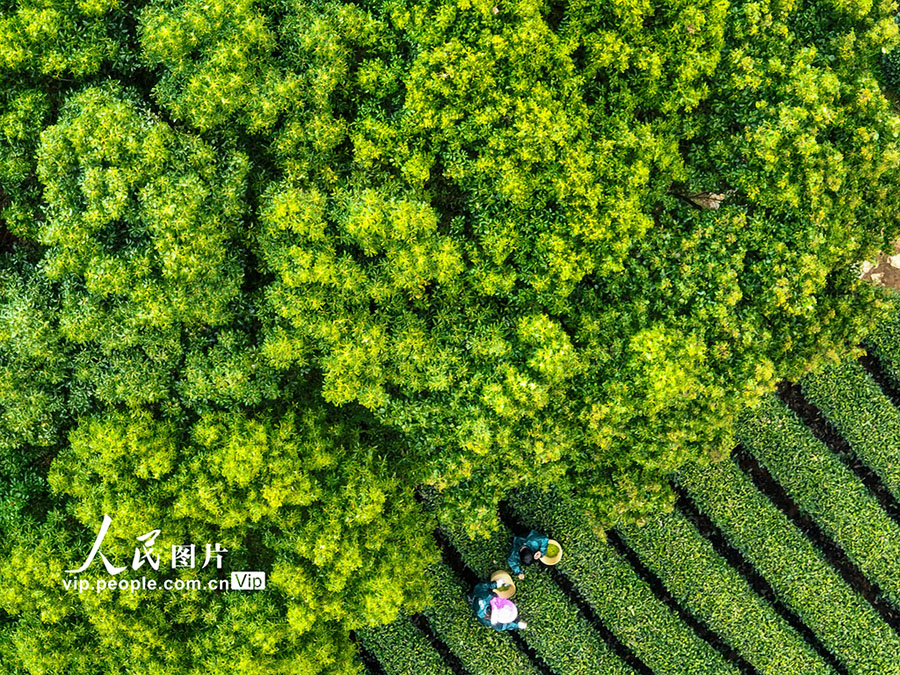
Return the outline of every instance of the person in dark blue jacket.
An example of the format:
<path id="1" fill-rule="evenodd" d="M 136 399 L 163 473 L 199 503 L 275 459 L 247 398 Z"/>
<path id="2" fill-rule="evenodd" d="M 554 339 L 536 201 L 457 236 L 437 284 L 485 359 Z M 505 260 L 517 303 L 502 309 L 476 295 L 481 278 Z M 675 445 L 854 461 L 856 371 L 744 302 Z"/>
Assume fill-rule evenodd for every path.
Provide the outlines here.
<path id="1" fill-rule="evenodd" d="M 517 536 L 513 538 L 512 546 L 507 561 L 509 567 L 520 579 L 524 578 L 523 566 L 527 566 L 547 553 L 549 538 L 532 529 L 525 537 Z"/>
<path id="2" fill-rule="evenodd" d="M 526 623 L 522 621 L 509 621 L 505 622 L 492 620 L 492 613 L 491 600 L 497 597 L 492 593 L 500 584 L 496 581 L 489 581 L 477 584 L 470 595 L 466 599 L 474 611 L 477 618 L 484 625 L 502 631 L 526 628 Z"/>

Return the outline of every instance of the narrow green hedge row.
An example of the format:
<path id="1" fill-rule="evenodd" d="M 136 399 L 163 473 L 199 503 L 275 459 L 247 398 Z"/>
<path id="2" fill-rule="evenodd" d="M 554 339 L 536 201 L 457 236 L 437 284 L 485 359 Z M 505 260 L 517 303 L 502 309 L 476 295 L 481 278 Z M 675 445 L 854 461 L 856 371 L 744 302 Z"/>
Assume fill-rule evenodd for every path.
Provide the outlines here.
<path id="1" fill-rule="evenodd" d="M 858 477 L 807 428 L 797 416 L 775 397 L 764 398 L 755 416 L 738 430 L 738 436 L 746 448 L 756 456 L 790 495 L 797 505 L 811 515 L 827 534 L 833 538 L 867 577 L 880 585 L 885 595 L 900 608 L 900 528 L 887 514 Z"/>
<path id="2" fill-rule="evenodd" d="M 515 601 L 519 608 L 520 620 L 527 621 L 528 627 L 518 633 L 555 673 L 570 675 L 607 675 L 634 674 L 633 670 L 614 653 L 590 623 L 565 596 L 549 575 L 531 570 L 524 580 L 515 579 L 518 591 Z M 493 571 L 506 568 L 505 563 L 513 535 L 505 526 L 488 539 L 469 539 L 464 532 L 453 524 L 444 522 L 441 527 L 467 564 L 482 578 L 488 579 Z"/>
<path id="3" fill-rule="evenodd" d="M 900 387 L 900 300 L 895 303 L 898 312 L 890 319 L 884 322 L 867 338 L 866 342 L 873 347 L 873 352 L 881 363 L 894 386 Z"/>
<path id="4" fill-rule="evenodd" d="M 468 590 L 446 564 L 440 563 L 430 568 L 430 578 L 433 585 L 434 605 L 424 612 L 434 632 L 458 658 L 467 671 L 474 674 L 489 673 L 500 675 L 538 675 L 539 671 L 532 665 L 528 657 L 516 648 L 508 634 L 486 629 L 477 620 L 464 599 Z"/>
<path id="5" fill-rule="evenodd" d="M 657 675 L 690 675 L 736 673 L 736 669 L 654 595 L 650 588 L 615 550 L 592 534 L 590 526 L 581 512 L 555 495 L 529 491 L 517 493 L 510 498 L 510 505 L 522 521 L 563 543 L 565 553 L 557 568 L 568 579 L 621 642 L 627 646 Z"/>
<path id="6" fill-rule="evenodd" d="M 365 647 L 380 663 L 386 675 L 453 675 L 452 671 L 443 662 L 441 657 L 422 632 L 412 625 L 408 617 L 404 616 L 390 624 L 357 630 L 357 634 Z"/>
<path id="7" fill-rule="evenodd" d="M 866 465 L 878 474 L 895 498 L 900 499 L 900 412 L 861 365 L 854 361 L 848 361 L 836 366 L 829 366 L 820 373 L 808 376 L 801 382 L 803 392 L 809 401 L 818 407 Z"/>
<path id="8" fill-rule="evenodd" d="M 711 544 L 679 511 L 652 519 L 646 526 L 616 529 L 643 561 L 660 579 L 682 606 L 721 636 L 761 673 L 801 673 L 805 675 L 828 674 L 835 672 L 770 605 L 756 594 L 744 578 L 716 553 Z"/>
<path id="9" fill-rule="evenodd" d="M 854 675 L 900 675 L 900 639 L 880 618 L 858 593 L 849 588 L 802 533 L 768 500 L 758 490 L 731 460 L 705 467 L 687 466 L 679 471 L 677 479 L 699 506 L 767 580 L 785 605 L 791 608 Z"/>
<path id="10" fill-rule="evenodd" d="M 895 92 L 900 91 L 900 48 L 895 48 L 882 56 L 881 69 L 881 83 Z"/>

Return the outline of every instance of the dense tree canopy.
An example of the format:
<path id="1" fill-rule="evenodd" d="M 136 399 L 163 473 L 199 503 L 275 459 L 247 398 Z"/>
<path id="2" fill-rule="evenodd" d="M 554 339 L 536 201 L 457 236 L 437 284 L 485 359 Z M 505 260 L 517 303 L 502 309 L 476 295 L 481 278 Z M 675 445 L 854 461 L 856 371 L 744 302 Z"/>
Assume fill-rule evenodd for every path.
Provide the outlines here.
<path id="1" fill-rule="evenodd" d="M 0 0 L 0 664 L 11 672 L 353 672 L 349 631 L 428 603 L 424 567 L 435 557 L 430 518 L 413 499 L 415 485 L 432 485 L 443 493 L 438 514 L 481 534 L 512 485 L 554 486 L 582 504 L 599 527 L 637 519 L 672 502 L 666 474 L 686 462 L 716 459 L 731 449 L 733 420 L 781 377 L 792 377 L 856 344 L 885 305 L 879 291 L 858 281 L 854 265 L 900 236 L 900 121 L 876 78 L 897 40 L 894 3 L 883 0 L 631 1 L 441 0 Z M 265 569 L 271 586 L 264 594 L 123 594 L 114 600 L 64 590 L 65 570 L 87 552 L 105 513 L 115 520 L 105 544 L 112 557 L 126 558 L 137 536 L 158 528 L 160 548 L 181 540 L 221 542 L 234 569 Z"/>

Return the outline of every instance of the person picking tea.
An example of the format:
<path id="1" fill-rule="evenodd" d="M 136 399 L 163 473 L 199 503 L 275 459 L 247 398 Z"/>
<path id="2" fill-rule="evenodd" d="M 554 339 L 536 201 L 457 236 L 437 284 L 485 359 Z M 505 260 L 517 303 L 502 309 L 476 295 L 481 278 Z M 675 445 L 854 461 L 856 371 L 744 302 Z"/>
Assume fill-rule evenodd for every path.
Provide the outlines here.
<path id="1" fill-rule="evenodd" d="M 472 608 L 479 621 L 484 625 L 499 631 L 525 629 L 528 625 L 523 621 L 516 621 L 518 610 L 515 604 L 510 600 L 494 595 L 493 591 L 500 586 L 498 581 L 491 581 L 477 584 L 470 595 L 466 599 Z"/>
<path id="2" fill-rule="evenodd" d="M 532 529 L 525 537 L 517 536 L 513 538 L 512 546 L 507 561 L 509 568 L 521 579 L 525 578 L 523 567 L 530 565 L 535 561 L 546 555 L 549 542 L 549 538 Z"/>

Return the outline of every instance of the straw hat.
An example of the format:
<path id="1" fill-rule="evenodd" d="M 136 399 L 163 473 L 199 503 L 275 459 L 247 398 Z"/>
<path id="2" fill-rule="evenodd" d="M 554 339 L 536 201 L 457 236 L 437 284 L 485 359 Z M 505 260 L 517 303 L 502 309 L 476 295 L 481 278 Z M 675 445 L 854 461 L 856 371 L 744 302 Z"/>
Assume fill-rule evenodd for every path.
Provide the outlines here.
<path id="1" fill-rule="evenodd" d="M 498 588 L 494 590 L 494 593 L 501 598 L 512 598 L 516 592 L 516 586 L 511 576 L 506 571 L 498 570 L 491 575 L 491 581 L 498 581 Z"/>

